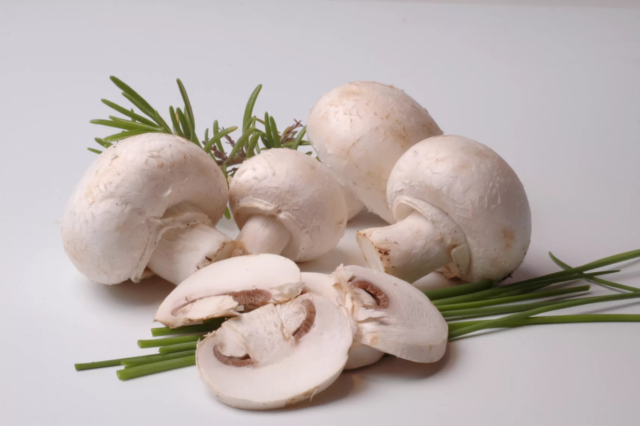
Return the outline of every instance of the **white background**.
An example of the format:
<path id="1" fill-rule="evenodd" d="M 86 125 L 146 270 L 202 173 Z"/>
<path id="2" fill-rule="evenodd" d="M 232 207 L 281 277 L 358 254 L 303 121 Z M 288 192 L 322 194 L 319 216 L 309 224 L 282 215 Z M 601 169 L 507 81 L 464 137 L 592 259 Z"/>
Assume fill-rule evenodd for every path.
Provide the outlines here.
<path id="1" fill-rule="evenodd" d="M 527 277 L 557 270 L 545 254 L 550 250 L 573 264 L 640 247 L 640 10 L 631 2 L 543 2 L 543 6 L 468 4 L 443 5 L 418 2 L 163 2 L 0 1 L 1 67 L 0 92 L 0 192 L 2 295 L 0 299 L 0 422 L 4 425 L 200 425 L 378 425 L 399 424 L 464 425 L 636 425 L 640 420 L 640 324 L 598 324 L 543 326 L 495 332 L 450 344 L 446 358 L 435 365 L 417 365 L 388 357 L 373 367 L 342 375 L 331 389 L 295 409 L 273 412 L 245 412 L 225 407 L 210 395 L 192 368 L 121 383 L 112 369 L 75 373 L 73 363 L 140 354 L 135 340 L 148 337 L 155 308 L 173 286 L 159 280 L 109 287 L 91 283 L 77 272 L 63 253 L 58 222 L 70 191 L 96 155 L 85 150 L 95 136 L 105 136 L 109 130 L 87 123 L 111 113 L 98 99 L 122 100 L 107 76 L 114 74 L 129 83 L 166 114 L 166 106 L 180 104 L 175 78 L 180 76 L 190 93 L 200 131 L 217 117 L 223 125 L 238 124 L 249 92 L 259 83 L 265 84 L 256 111 L 269 111 L 283 123 L 294 117 L 304 120 L 315 99 L 332 87 L 354 80 L 372 80 L 397 85 L 426 106 L 446 133 L 462 134 L 490 145 L 514 167 L 527 189 L 535 221 L 530 254 L 516 275 Z M 302 269 L 329 272 L 340 263 L 363 263 L 353 239 L 354 229 L 380 223 L 366 214 L 355 221 L 336 250 Z M 581 308 L 582 313 L 599 311 L 640 313 L 637 302 Z M 640 286 L 640 263 L 632 263 L 614 280 Z M 604 3 L 614 7 L 579 7 Z"/>

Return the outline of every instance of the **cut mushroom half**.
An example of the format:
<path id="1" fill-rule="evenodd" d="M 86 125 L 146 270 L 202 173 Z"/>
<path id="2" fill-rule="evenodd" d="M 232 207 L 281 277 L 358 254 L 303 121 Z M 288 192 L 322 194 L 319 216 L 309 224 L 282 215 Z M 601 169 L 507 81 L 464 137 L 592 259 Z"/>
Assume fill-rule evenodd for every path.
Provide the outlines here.
<path id="1" fill-rule="evenodd" d="M 330 275 L 319 273 L 304 272 L 301 274 L 303 285 L 303 292 L 314 294 L 325 298 L 340 306 L 344 306 L 345 302 L 345 297 L 336 287 L 336 280 Z M 349 350 L 349 355 L 348 360 L 345 366 L 345 370 L 360 368 L 373 364 L 380 360 L 384 355 L 384 353 L 372 347 L 361 343 L 362 337 L 357 325 L 354 320 L 352 323 L 352 329 L 354 336 L 353 344 Z"/>
<path id="2" fill-rule="evenodd" d="M 198 271 L 182 283 L 163 301 L 156 314 L 155 320 L 171 328 L 198 323 L 210 318 L 228 317 L 252 310 L 268 304 L 277 304 L 289 301 L 299 295 L 302 289 L 300 271 L 297 265 L 289 259 L 277 255 L 263 254 L 236 257 L 217 262 Z"/>
<path id="3" fill-rule="evenodd" d="M 108 148 L 92 164 L 81 179 L 67 203 L 62 221 L 62 235 L 65 251 L 78 270 L 92 280 L 104 284 L 116 284 L 129 279 L 136 282 L 153 272 L 176 285 L 199 269 L 215 261 L 227 258 L 237 249 L 236 243 L 214 227 L 224 213 L 228 198 L 228 191 L 224 176 L 220 169 L 203 150 L 191 142 L 174 135 L 152 133 L 127 138 Z"/>
<path id="4" fill-rule="evenodd" d="M 360 332 L 358 336 L 360 343 L 401 358 L 420 363 L 429 363 L 438 361 L 445 354 L 448 335 L 448 325 L 438 310 L 424 294 L 410 284 L 393 276 L 358 266 L 340 266 L 332 275 L 345 295 L 345 306 L 357 325 Z"/>
<path id="5" fill-rule="evenodd" d="M 350 321 L 344 309 L 323 297 L 306 293 L 285 304 L 277 305 L 270 304 L 228 320 L 216 331 L 199 343 L 196 353 L 196 361 L 201 377 L 217 398 L 226 404 L 237 408 L 259 410 L 280 408 L 311 398 L 333 383 L 344 368 L 352 341 L 352 335 Z"/>

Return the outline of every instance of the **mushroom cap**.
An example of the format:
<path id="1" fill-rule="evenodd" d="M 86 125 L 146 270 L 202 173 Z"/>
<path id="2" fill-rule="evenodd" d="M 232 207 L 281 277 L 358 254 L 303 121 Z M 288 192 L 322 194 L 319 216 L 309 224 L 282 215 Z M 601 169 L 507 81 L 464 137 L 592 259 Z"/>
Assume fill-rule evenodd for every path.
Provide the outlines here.
<path id="1" fill-rule="evenodd" d="M 347 209 L 347 221 L 349 221 L 359 214 L 364 208 L 364 204 L 360 201 L 352 190 L 346 187 L 341 185 L 342 187 Z"/>
<path id="2" fill-rule="evenodd" d="M 346 203 L 339 183 L 325 166 L 313 158 L 294 150 L 284 148 L 267 150 L 244 162 L 236 172 L 230 186 L 230 205 L 237 224 L 241 229 L 250 217 L 257 214 L 276 217 L 289 231 L 291 235 L 290 241 L 281 254 L 295 261 L 302 262 L 314 259 L 331 250 L 339 241 L 345 230 L 347 218 Z"/>
<path id="3" fill-rule="evenodd" d="M 62 234 L 65 251 L 78 270 L 92 280 L 106 284 L 115 284 L 130 279 L 135 282 L 139 281 L 152 254 L 163 233 L 169 229 L 201 223 L 214 226 L 224 213 L 228 197 L 227 185 L 220 169 L 203 150 L 191 142 L 174 135 L 151 133 L 128 138 L 111 146 L 98 157 L 84 174 L 67 203 L 62 221 Z M 175 214 L 167 214 L 170 209 L 177 210 Z"/>
<path id="4" fill-rule="evenodd" d="M 352 82 L 333 89 L 320 98 L 310 112 L 307 124 L 307 135 L 322 162 L 331 170 L 342 184 L 353 191 L 369 210 L 374 212 L 388 222 L 393 223 L 394 219 L 386 201 L 387 180 L 394 165 L 401 155 L 417 142 L 429 137 L 443 133 L 428 112 L 413 99 L 401 90 L 391 86 L 373 82 Z"/>
<path id="5" fill-rule="evenodd" d="M 184 281 L 167 296 L 156 313 L 155 320 L 171 328 L 200 322 L 206 319 L 227 316 L 234 316 L 241 312 L 270 303 L 283 303 L 296 297 L 302 289 L 300 270 L 294 262 L 281 256 L 270 254 L 258 254 L 229 258 L 209 265 L 199 270 Z"/>
<path id="6" fill-rule="evenodd" d="M 196 353 L 196 362 L 202 379 L 221 401 L 233 407 L 256 410 L 280 408 L 312 397 L 326 388 L 338 378 L 347 360 L 347 354 L 352 342 L 351 325 L 344 308 L 320 296 L 305 294 L 287 303 L 275 306 L 270 304 L 245 314 L 228 320 L 216 331 L 199 343 Z"/>
<path id="7" fill-rule="evenodd" d="M 306 272 L 302 272 L 301 276 L 303 284 L 303 291 L 323 297 L 340 306 L 345 306 L 345 296 L 336 287 L 337 285 L 335 280 L 331 275 L 320 273 Z M 345 370 L 359 368 L 373 364 L 380 360 L 384 356 L 384 352 L 379 351 L 369 346 L 360 343 L 361 337 L 357 324 L 350 317 L 352 325 L 352 331 L 354 336 L 354 340 L 349 352 L 348 360 L 345 366 Z"/>
<path id="8" fill-rule="evenodd" d="M 483 279 L 502 279 L 518 267 L 523 260 L 529 246 L 531 233 L 531 213 L 524 187 L 511 167 L 496 153 L 485 145 L 465 137 L 444 135 L 427 139 L 414 146 L 398 160 L 389 178 L 387 194 L 389 203 L 397 220 L 402 220 L 415 210 L 425 216 L 440 231 L 451 250 L 452 263 L 445 269 L 466 281 L 475 281 Z"/>
<path id="9" fill-rule="evenodd" d="M 363 344 L 407 360 L 424 363 L 436 362 L 443 356 L 446 350 L 448 335 L 448 325 L 439 311 L 423 293 L 408 283 L 390 275 L 359 266 L 339 266 L 333 275 L 346 297 L 346 308 L 356 322 L 360 331 L 359 341 Z"/>

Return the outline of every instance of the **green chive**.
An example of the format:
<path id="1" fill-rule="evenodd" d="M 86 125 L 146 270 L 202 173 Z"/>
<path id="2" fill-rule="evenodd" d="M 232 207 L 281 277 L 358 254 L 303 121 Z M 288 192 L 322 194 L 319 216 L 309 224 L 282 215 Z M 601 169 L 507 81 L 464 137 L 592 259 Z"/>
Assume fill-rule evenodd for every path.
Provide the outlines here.
<path id="1" fill-rule="evenodd" d="M 147 364 L 125 368 L 117 371 L 117 375 L 120 380 L 127 380 L 157 373 L 195 365 L 195 355 L 188 355 L 190 356 L 163 361 Z"/>
<path id="2" fill-rule="evenodd" d="M 424 294 L 432 301 L 474 293 L 491 288 L 494 285 L 494 281 L 490 280 L 482 280 L 480 281 L 463 284 L 450 287 L 423 291 Z"/>
<path id="3" fill-rule="evenodd" d="M 159 354 L 166 354 L 190 350 L 195 350 L 197 346 L 197 342 L 189 342 L 185 343 L 181 343 L 167 346 L 163 346 L 159 348 Z"/>
<path id="4" fill-rule="evenodd" d="M 587 280 L 588 281 L 602 285 L 615 288 L 633 292 L 640 292 L 640 289 L 633 287 L 628 286 L 610 281 L 595 277 Z M 573 268 L 559 259 L 558 259 L 553 253 L 549 252 L 550 257 L 557 265 L 566 270 Z"/>

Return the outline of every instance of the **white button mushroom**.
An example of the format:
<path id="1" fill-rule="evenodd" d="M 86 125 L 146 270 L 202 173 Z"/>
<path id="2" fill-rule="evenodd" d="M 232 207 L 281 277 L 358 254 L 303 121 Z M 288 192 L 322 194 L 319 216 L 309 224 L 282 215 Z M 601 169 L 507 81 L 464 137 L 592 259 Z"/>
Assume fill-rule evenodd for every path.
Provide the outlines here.
<path id="1" fill-rule="evenodd" d="M 345 295 L 345 305 L 348 311 L 357 324 L 360 333 L 353 338 L 359 339 L 360 343 L 401 358 L 420 363 L 429 363 L 439 361 L 446 351 L 448 336 L 448 325 L 439 311 L 423 293 L 408 283 L 386 274 L 358 266 L 340 266 L 333 275 L 340 289 Z"/>
<path id="2" fill-rule="evenodd" d="M 345 201 L 339 183 L 320 162 L 302 153 L 288 149 L 271 149 L 245 161 L 235 174 L 231 182 L 230 191 L 230 206 L 237 224 L 242 229 L 237 240 L 242 243 L 249 253 L 269 253 L 280 254 L 298 262 L 308 261 L 318 257 L 335 247 L 345 231 L 347 215 Z"/>
<path id="3" fill-rule="evenodd" d="M 300 270 L 294 262 L 281 256 L 268 254 L 235 257 L 217 262 L 198 271 L 184 281 L 166 297 L 156 313 L 155 320 L 171 328 L 197 323 L 210 318 L 232 316 L 272 303 L 284 303 L 298 296 L 302 289 Z"/>
<path id="4" fill-rule="evenodd" d="M 365 208 L 364 204 L 360 201 L 352 190 L 346 187 L 341 185 L 342 187 L 347 209 L 347 221 L 349 221 L 361 212 Z"/>
<path id="5" fill-rule="evenodd" d="M 345 296 L 335 287 L 336 283 L 335 279 L 328 274 L 304 272 L 301 274 L 303 285 L 303 291 L 307 293 L 315 294 L 325 298 L 340 306 L 344 306 L 345 302 Z M 361 339 L 360 332 L 355 321 L 352 321 L 352 328 L 354 336 L 354 340 L 349 352 L 349 357 L 345 366 L 345 370 L 360 368 L 366 366 L 376 363 L 383 357 L 384 353 L 370 346 L 361 343 Z"/>
<path id="6" fill-rule="evenodd" d="M 390 176 L 388 186 L 388 200 L 398 223 L 386 227 L 363 230 L 357 233 L 357 241 L 369 265 L 376 270 L 383 271 L 408 281 L 413 281 L 439 268 L 448 276 L 458 277 L 465 281 L 487 279 L 500 280 L 517 268 L 523 260 L 529 245 L 531 232 L 531 214 L 525 191 L 516 174 L 502 158 L 488 147 L 470 139 L 459 136 L 440 136 L 425 140 L 413 147 L 398 160 Z"/>
<path id="7" fill-rule="evenodd" d="M 320 98 L 311 111 L 307 123 L 307 135 L 322 162 L 331 170 L 343 185 L 354 192 L 366 207 L 390 223 L 394 222 L 393 214 L 389 211 L 386 201 L 387 180 L 394 165 L 401 155 L 417 142 L 429 137 L 443 133 L 428 112 L 413 99 L 397 88 L 373 82 L 353 82 L 333 89 Z"/>
<path id="8" fill-rule="evenodd" d="M 285 304 L 275 306 L 270 304 L 245 314 L 229 319 L 216 331 L 205 338 L 198 346 L 196 352 L 196 362 L 202 379 L 222 402 L 234 407 L 255 410 L 280 408 L 312 397 L 332 384 L 343 370 L 352 341 L 351 325 L 344 308 L 320 296 L 305 294 Z"/>
<path id="9" fill-rule="evenodd" d="M 226 181 L 220 169 L 203 150 L 190 142 L 173 135 L 153 133 L 128 138 L 110 147 L 96 159 L 84 175 L 68 201 L 62 221 L 62 234 L 65 251 L 79 271 L 94 281 L 106 284 L 116 284 L 129 279 L 136 282 L 142 278 L 147 267 L 175 285 L 200 268 L 212 262 L 230 256 L 237 245 L 214 227 L 225 211 L 228 192 Z"/>

